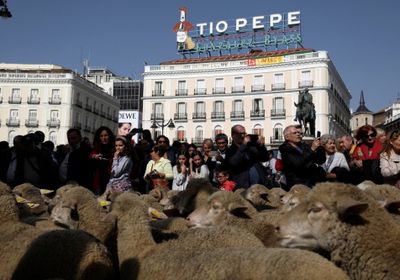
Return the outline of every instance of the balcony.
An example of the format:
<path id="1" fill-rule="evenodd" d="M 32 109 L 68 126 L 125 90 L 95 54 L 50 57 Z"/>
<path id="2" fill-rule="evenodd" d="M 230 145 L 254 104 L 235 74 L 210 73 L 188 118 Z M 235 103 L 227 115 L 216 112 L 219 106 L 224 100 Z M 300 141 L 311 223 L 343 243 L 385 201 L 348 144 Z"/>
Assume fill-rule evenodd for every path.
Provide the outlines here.
<path id="1" fill-rule="evenodd" d="M 30 104 L 40 104 L 40 98 L 35 96 L 31 96 L 27 99 L 27 103 Z"/>
<path id="2" fill-rule="evenodd" d="M 152 113 L 151 116 L 151 120 L 164 120 L 164 114 L 162 113 Z"/>
<path id="3" fill-rule="evenodd" d="M 76 121 L 73 126 L 73 127 L 77 129 L 81 129 L 82 127 L 81 123 Z"/>
<path id="4" fill-rule="evenodd" d="M 164 92 L 166 91 L 158 89 L 157 90 L 153 90 L 152 92 L 152 96 L 164 96 Z"/>
<path id="5" fill-rule="evenodd" d="M 251 91 L 254 92 L 261 92 L 265 91 L 265 85 L 252 85 L 251 87 Z"/>
<path id="6" fill-rule="evenodd" d="M 188 89 L 178 89 L 175 91 L 175 95 L 178 96 L 187 96 L 188 94 Z"/>
<path id="7" fill-rule="evenodd" d="M 225 94 L 225 87 L 215 87 L 214 89 L 213 87 L 212 93 L 215 94 Z"/>
<path id="8" fill-rule="evenodd" d="M 8 103 L 11 104 L 21 104 L 22 98 L 19 96 L 10 96 L 8 100 Z"/>
<path id="9" fill-rule="evenodd" d="M 198 88 L 194 89 L 194 95 L 206 95 L 207 89 L 205 88 Z"/>
<path id="10" fill-rule="evenodd" d="M 85 109 L 86 111 L 91 112 L 92 112 L 92 106 L 88 104 L 86 104 Z"/>
<path id="11" fill-rule="evenodd" d="M 84 127 L 84 131 L 90 133 L 92 132 L 91 127 L 89 125 L 85 125 Z"/>
<path id="12" fill-rule="evenodd" d="M 6 119 L 6 125 L 10 127 L 19 127 L 20 125 L 20 120 L 16 118 L 8 118 L 10 119 Z"/>
<path id="13" fill-rule="evenodd" d="M 250 118 L 253 119 L 261 119 L 265 118 L 265 111 L 264 109 L 262 110 L 251 110 L 250 113 Z"/>
<path id="14" fill-rule="evenodd" d="M 230 114 L 230 118 L 234 120 L 244 120 L 245 116 L 245 115 L 244 111 L 232 111 Z"/>
<path id="15" fill-rule="evenodd" d="M 284 109 L 271 109 L 271 118 L 285 118 L 286 114 L 286 110 Z"/>
<path id="16" fill-rule="evenodd" d="M 25 126 L 28 127 L 37 127 L 39 126 L 39 122 L 38 119 L 26 119 L 25 122 Z"/>
<path id="17" fill-rule="evenodd" d="M 99 109 L 95 107 L 94 106 L 92 113 L 93 111 L 93 113 L 98 115 L 99 113 Z"/>
<path id="18" fill-rule="evenodd" d="M 52 118 L 48 120 L 47 121 L 47 126 L 50 128 L 59 128 L 60 126 L 60 121 L 61 120 Z"/>
<path id="19" fill-rule="evenodd" d="M 205 138 L 197 137 L 196 138 L 192 138 L 191 140 L 191 144 L 192 143 L 196 145 L 201 145 L 203 143 L 204 139 Z"/>
<path id="20" fill-rule="evenodd" d="M 224 121 L 225 119 L 225 112 L 212 112 L 211 115 L 211 119 L 215 121 L 220 120 L 220 121 Z"/>
<path id="21" fill-rule="evenodd" d="M 277 135 L 279 136 L 271 137 L 270 138 L 270 143 L 273 144 L 280 144 L 284 142 L 284 138 L 283 135 Z"/>
<path id="22" fill-rule="evenodd" d="M 174 120 L 177 121 L 187 121 L 187 113 L 175 113 L 174 116 Z"/>
<path id="23" fill-rule="evenodd" d="M 61 103 L 61 97 L 59 96 L 52 96 L 54 97 L 49 97 L 48 103 L 54 105 L 60 105 Z"/>
<path id="24" fill-rule="evenodd" d="M 315 81 L 311 80 L 307 80 L 303 81 L 299 81 L 298 83 L 298 87 L 300 88 L 304 88 L 313 87 L 313 82 Z"/>
<path id="25" fill-rule="evenodd" d="M 100 114 L 99 115 L 104 118 L 106 118 L 106 114 L 107 116 L 106 112 L 102 111 L 98 113 Z"/>
<path id="26" fill-rule="evenodd" d="M 82 108 L 82 101 L 78 100 L 75 101 L 75 106 Z"/>
<path id="27" fill-rule="evenodd" d="M 285 90 L 285 83 L 275 83 L 271 85 L 271 89 L 272 91 L 279 90 Z"/>
<path id="28" fill-rule="evenodd" d="M 231 92 L 234 93 L 244 93 L 245 91 L 245 86 L 235 86 L 231 88 Z"/>
<path id="29" fill-rule="evenodd" d="M 204 112 L 196 112 L 192 114 L 192 119 L 195 121 L 205 121 L 206 119 L 206 113 Z"/>
<path id="30" fill-rule="evenodd" d="M 187 142 L 187 138 L 173 138 L 173 141 L 186 142 Z"/>

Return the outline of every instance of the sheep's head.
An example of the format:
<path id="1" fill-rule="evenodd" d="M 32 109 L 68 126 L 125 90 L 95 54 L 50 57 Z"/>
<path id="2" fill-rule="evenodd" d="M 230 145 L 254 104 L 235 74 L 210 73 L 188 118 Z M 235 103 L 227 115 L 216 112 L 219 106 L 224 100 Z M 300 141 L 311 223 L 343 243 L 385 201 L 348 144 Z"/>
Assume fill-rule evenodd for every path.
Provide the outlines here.
<path id="1" fill-rule="evenodd" d="M 236 218 L 242 218 L 247 219 L 254 215 L 256 211 L 252 205 L 247 201 L 239 195 L 235 193 L 224 191 L 220 191 L 210 196 L 207 205 L 198 208 L 189 215 L 187 219 L 189 220 L 189 225 L 193 227 L 204 227 L 225 224 L 229 223 L 232 216 Z"/>
<path id="2" fill-rule="evenodd" d="M 283 216 L 279 223 L 277 230 L 280 237 L 282 246 L 292 248 L 300 248 L 313 250 L 322 249 L 329 251 L 332 249 L 332 235 L 339 233 L 335 229 L 349 225 L 356 224 L 361 224 L 365 222 L 361 214 L 367 209 L 369 205 L 365 200 L 359 199 L 358 195 L 353 194 L 358 191 L 353 186 L 342 184 L 322 184 L 311 191 L 308 197 L 302 202 Z M 333 239 L 341 238 L 337 236 Z"/>
<path id="3" fill-rule="evenodd" d="M 282 208 L 281 208 L 283 212 L 287 212 L 293 209 L 294 208 L 303 201 L 304 201 L 307 195 L 310 191 L 311 189 L 305 185 L 297 184 L 292 187 L 290 191 L 288 192 L 281 198 Z"/>
<path id="4" fill-rule="evenodd" d="M 30 202 L 36 204 L 36 207 L 29 207 L 27 204 L 23 203 L 19 204 L 20 210 L 22 216 L 39 215 L 47 212 L 47 204 L 44 199 L 41 193 L 40 189 L 28 183 L 24 183 L 15 187 L 13 190 L 13 193 L 20 196 Z"/>

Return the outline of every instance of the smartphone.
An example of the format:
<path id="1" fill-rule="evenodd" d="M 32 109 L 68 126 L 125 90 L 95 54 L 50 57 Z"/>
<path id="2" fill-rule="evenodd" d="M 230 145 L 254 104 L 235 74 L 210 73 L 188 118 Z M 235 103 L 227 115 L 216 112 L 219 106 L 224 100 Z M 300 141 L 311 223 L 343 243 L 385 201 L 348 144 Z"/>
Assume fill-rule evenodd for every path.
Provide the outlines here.
<path id="1" fill-rule="evenodd" d="M 319 131 L 317 131 L 317 138 L 320 138 L 321 136 L 321 132 Z"/>
<path id="2" fill-rule="evenodd" d="M 249 134 L 246 136 L 249 136 L 250 142 L 257 142 L 259 138 L 260 137 L 256 134 Z"/>

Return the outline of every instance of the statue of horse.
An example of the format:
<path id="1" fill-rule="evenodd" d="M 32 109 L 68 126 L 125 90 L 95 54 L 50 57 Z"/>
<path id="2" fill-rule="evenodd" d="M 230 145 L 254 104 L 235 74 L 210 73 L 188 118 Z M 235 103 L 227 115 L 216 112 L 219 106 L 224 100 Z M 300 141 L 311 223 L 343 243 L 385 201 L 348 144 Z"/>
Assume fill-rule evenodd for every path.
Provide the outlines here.
<path id="1" fill-rule="evenodd" d="M 311 104 L 308 105 L 303 107 L 299 107 L 299 105 L 295 103 L 295 105 L 297 108 L 295 121 L 298 121 L 300 125 L 304 130 L 304 134 L 306 135 L 315 136 L 315 108 L 311 106 Z"/>

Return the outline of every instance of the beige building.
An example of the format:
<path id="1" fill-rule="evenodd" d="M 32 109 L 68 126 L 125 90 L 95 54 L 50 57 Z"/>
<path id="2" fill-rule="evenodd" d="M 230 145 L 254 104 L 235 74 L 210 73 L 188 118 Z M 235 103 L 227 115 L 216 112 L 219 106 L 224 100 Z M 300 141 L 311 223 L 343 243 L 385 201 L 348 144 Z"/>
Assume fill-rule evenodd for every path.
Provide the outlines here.
<path id="1" fill-rule="evenodd" d="M 60 66 L 39 64 L 35 65 L 23 64 L 8 64 L 0 63 L 0 141 L 6 140 L 11 144 L 15 135 L 22 135 L 39 130 L 44 132 L 47 140 L 53 141 L 56 145 L 67 143 L 66 133 L 69 128 L 74 127 L 81 129 L 83 135 L 92 140 L 94 131 L 101 125 L 107 126 L 116 131 L 118 119 L 119 102 L 115 98 L 107 94 L 99 87 L 83 78 L 79 74 Z"/>
<path id="2" fill-rule="evenodd" d="M 316 131 L 337 135 L 341 135 L 349 132 L 350 111 L 349 106 L 351 95 L 326 51 L 315 51 L 311 49 L 290 49 L 281 51 L 267 52 L 259 51 L 243 54 L 202 58 L 181 59 L 165 62 L 159 65 L 145 66 L 144 77 L 143 110 L 143 128 L 150 128 L 155 120 L 159 127 L 153 132 L 157 136 L 164 129 L 159 126 L 171 119 L 176 124 L 174 128 L 165 127 L 164 134 L 171 139 L 199 143 L 205 138 L 213 138 L 218 133 L 223 132 L 230 136 L 230 128 L 237 123 L 243 125 L 249 133 L 255 133 L 266 136 L 267 144 L 274 148 L 283 141 L 283 129 L 294 122 L 299 91 L 308 88 L 313 97 L 316 111 Z"/>

